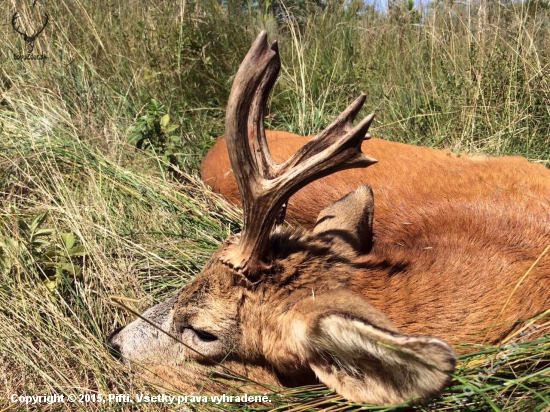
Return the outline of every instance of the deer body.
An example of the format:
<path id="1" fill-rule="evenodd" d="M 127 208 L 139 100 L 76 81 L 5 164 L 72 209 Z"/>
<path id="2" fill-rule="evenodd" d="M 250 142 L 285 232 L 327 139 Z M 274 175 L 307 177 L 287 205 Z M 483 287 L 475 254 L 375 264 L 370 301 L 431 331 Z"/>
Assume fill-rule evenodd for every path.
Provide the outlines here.
<path id="1" fill-rule="evenodd" d="M 374 167 L 346 170 L 316 180 L 292 196 L 287 211 L 290 220 L 311 227 L 324 207 L 363 184 L 370 184 L 374 193 L 376 220 L 382 222 L 393 218 L 400 208 L 407 211 L 423 208 L 431 202 L 440 202 L 444 199 L 460 202 L 493 204 L 495 202 L 516 208 L 520 211 L 525 207 L 544 216 L 550 212 L 550 170 L 539 164 L 532 163 L 520 156 L 493 157 L 457 155 L 447 151 L 372 138 L 362 143 L 362 149 L 379 161 Z M 234 204 L 241 204 L 238 191 L 229 160 L 224 136 L 220 136 L 201 164 L 201 176 L 203 181 Z M 266 136 L 271 155 L 278 162 L 286 160 L 311 138 L 282 131 L 266 130 Z M 448 219 L 445 212 L 440 219 Z"/>
<path id="2" fill-rule="evenodd" d="M 363 143 L 374 114 L 352 125 L 365 99 L 361 95 L 324 130 L 306 143 L 298 137 L 274 139 L 270 154 L 263 125 L 263 111 L 280 66 L 276 42 L 269 46 L 264 31 L 256 39 L 236 74 L 226 113 L 226 154 L 220 151 L 221 139 L 203 164 L 203 177 L 213 169 L 214 184 L 226 181 L 228 157 L 237 183 L 221 192 L 234 200 L 237 187 L 243 209 L 243 232 L 228 238 L 202 271 L 173 298 L 150 309 L 130 324 L 113 332 L 107 342 L 130 364 L 145 366 L 144 373 L 186 392 L 204 390 L 216 394 L 227 391 L 227 384 L 242 392 L 242 377 L 273 385 L 299 385 L 320 381 L 348 400 L 381 404 L 426 399 L 437 394 L 448 384 L 456 362 L 455 352 L 441 337 L 451 343 L 496 342 L 520 321 L 548 308 L 549 258 L 540 254 L 550 241 L 548 213 L 548 171 L 516 158 L 503 161 L 503 169 L 518 164 L 509 176 L 516 184 L 512 191 L 498 190 L 501 172 L 494 172 L 498 159 L 480 163 L 478 176 L 466 170 L 477 162 L 433 151 L 377 141 Z M 318 217 L 312 229 L 272 229 L 279 224 L 290 198 L 297 210 L 299 220 L 312 222 L 312 214 Z M 382 147 L 377 155 L 386 171 L 371 167 L 379 180 L 347 170 L 372 166 L 377 161 L 361 151 L 371 152 L 370 143 Z M 471 179 L 463 187 L 477 186 L 476 203 L 461 189 L 448 184 L 461 173 Z M 299 190 L 324 177 L 316 193 Z M 522 178 L 520 172 L 530 169 L 539 175 Z M 204 378 L 223 373 L 223 381 Z M 454 167 L 441 168 L 446 161 Z M 366 183 L 376 187 L 375 195 Z"/>
<path id="3" fill-rule="evenodd" d="M 458 156 L 447 151 L 409 145 L 373 138 L 363 143 L 363 150 L 379 161 L 370 168 L 345 170 L 313 182 L 295 194 L 289 201 L 287 212 L 290 220 L 311 227 L 323 207 L 367 182 L 374 192 L 374 246 L 370 252 L 358 258 L 362 263 L 351 273 L 350 288 L 364 297 L 407 333 L 435 335 L 453 345 L 477 343 L 498 343 L 522 321 L 550 308 L 550 253 L 546 253 L 529 272 L 531 267 L 550 243 L 550 170 L 519 156 L 491 157 Z M 239 204 L 238 190 L 229 161 L 224 137 L 220 137 L 200 166 L 203 181 L 232 202 Z M 270 152 L 276 161 L 287 159 L 311 138 L 285 132 L 265 131 Z"/>

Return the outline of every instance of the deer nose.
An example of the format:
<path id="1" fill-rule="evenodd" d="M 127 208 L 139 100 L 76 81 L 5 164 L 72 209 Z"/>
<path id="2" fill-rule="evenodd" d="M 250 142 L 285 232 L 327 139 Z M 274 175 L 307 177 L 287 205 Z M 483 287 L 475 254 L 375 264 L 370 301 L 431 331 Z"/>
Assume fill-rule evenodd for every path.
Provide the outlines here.
<path id="1" fill-rule="evenodd" d="M 120 350 L 120 346 L 118 343 L 114 342 L 114 339 L 117 335 L 124 327 L 125 326 L 120 326 L 122 327 L 117 328 L 114 330 L 107 336 L 106 341 L 110 352 L 113 357 L 119 360 L 122 358 L 121 352 Z"/>

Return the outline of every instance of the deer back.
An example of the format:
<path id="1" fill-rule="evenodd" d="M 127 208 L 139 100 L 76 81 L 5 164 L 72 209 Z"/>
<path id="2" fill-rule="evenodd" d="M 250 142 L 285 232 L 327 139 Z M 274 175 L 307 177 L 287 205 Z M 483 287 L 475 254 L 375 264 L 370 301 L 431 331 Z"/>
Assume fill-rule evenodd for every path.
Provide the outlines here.
<path id="1" fill-rule="evenodd" d="M 287 212 L 290 221 L 295 221 L 310 228 L 323 208 L 363 184 L 369 184 L 373 189 L 377 223 L 392 217 L 396 209 L 413 210 L 420 206 L 446 198 L 454 201 L 477 202 L 507 202 L 519 210 L 526 209 L 546 217 L 550 210 L 550 171 L 541 164 L 532 163 L 520 156 L 508 156 L 496 157 L 459 155 L 443 150 L 411 145 L 379 139 L 374 137 L 363 143 L 363 149 L 379 161 L 375 167 L 342 171 L 316 180 L 298 192 L 290 199 Z M 232 203 L 239 205 L 240 199 L 232 169 L 228 158 L 225 136 L 220 136 L 204 158 L 200 170 L 202 180 L 216 192 L 221 194 Z M 287 159 L 311 138 L 282 131 L 266 130 L 266 136 L 270 152 L 276 161 Z"/>

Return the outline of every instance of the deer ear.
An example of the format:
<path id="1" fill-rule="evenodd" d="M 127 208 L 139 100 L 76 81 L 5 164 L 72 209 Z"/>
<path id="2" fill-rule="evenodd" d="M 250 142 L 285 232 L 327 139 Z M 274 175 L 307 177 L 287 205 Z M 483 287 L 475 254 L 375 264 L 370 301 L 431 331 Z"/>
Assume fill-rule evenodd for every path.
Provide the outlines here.
<path id="1" fill-rule="evenodd" d="M 352 192 L 348 194 L 324 208 L 319 214 L 313 231 L 322 241 L 330 242 L 339 249 L 340 253 L 350 252 L 354 254 L 364 253 L 368 253 L 372 246 L 372 229 L 374 209 L 374 203 L 372 189 L 367 185 L 361 185 Z"/>
<path id="2" fill-rule="evenodd" d="M 408 336 L 398 332 L 384 316 L 361 298 L 350 292 L 341 291 L 324 296 L 317 296 L 304 322 L 297 320 L 294 330 L 301 342 L 302 354 L 309 365 L 323 383 L 347 399 L 352 401 L 379 404 L 397 403 L 413 399 L 417 401 L 426 399 L 439 393 L 449 382 L 456 363 L 455 352 L 444 342 L 436 338 L 421 336 Z M 357 301 L 364 301 L 360 309 L 356 305 Z M 345 299 L 345 304 L 340 304 Z"/>

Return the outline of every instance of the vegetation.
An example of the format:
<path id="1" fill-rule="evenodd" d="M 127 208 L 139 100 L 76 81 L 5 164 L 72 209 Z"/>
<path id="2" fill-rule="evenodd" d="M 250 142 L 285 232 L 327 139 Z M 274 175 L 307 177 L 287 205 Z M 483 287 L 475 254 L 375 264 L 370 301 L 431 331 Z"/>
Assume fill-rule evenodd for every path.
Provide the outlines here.
<path id="1" fill-rule="evenodd" d="M 239 213 L 203 187 L 195 175 L 203 154 L 223 131 L 224 108 L 233 76 L 252 39 L 263 28 L 280 43 L 283 67 L 265 118 L 269 127 L 310 134 L 320 130 L 361 91 L 368 93 L 366 107 L 379 113 L 371 133 L 388 139 L 448 148 L 454 151 L 520 155 L 550 165 L 550 4 L 545 0 L 469 3 L 437 0 L 418 10 L 412 2 L 391 2 L 386 11 L 367 6 L 361 1 L 165 1 L 64 1 L 17 4 L 21 25 L 30 34 L 48 12 L 50 22 L 34 42 L 33 55 L 46 55 L 46 60 L 24 60 L 28 45 L 8 26 L 0 34 L 0 378 L 5 396 L 0 396 L 0 411 L 12 406 L 9 395 L 144 393 L 159 392 L 110 357 L 103 338 L 113 328 L 128 322 L 133 315 L 115 303 L 121 301 L 139 311 L 170 295 L 194 275 L 217 245 L 239 225 Z M 414 410 L 550 411 L 550 334 L 530 340 L 531 322 L 526 322 L 523 336 L 511 336 L 506 347 L 481 347 L 473 354 L 463 356 L 452 385 L 435 403 Z M 324 388 L 299 388 L 274 395 L 274 404 L 285 410 L 403 409 L 351 405 Z M 124 402 L 43 405 L 41 410 L 123 410 Z M 0 15 L 11 21 L 13 3 L 2 2 Z M 140 410 L 165 410 L 167 404 L 141 404 Z M 250 405 L 226 404 L 227 409 L 251 409 Z"/>

